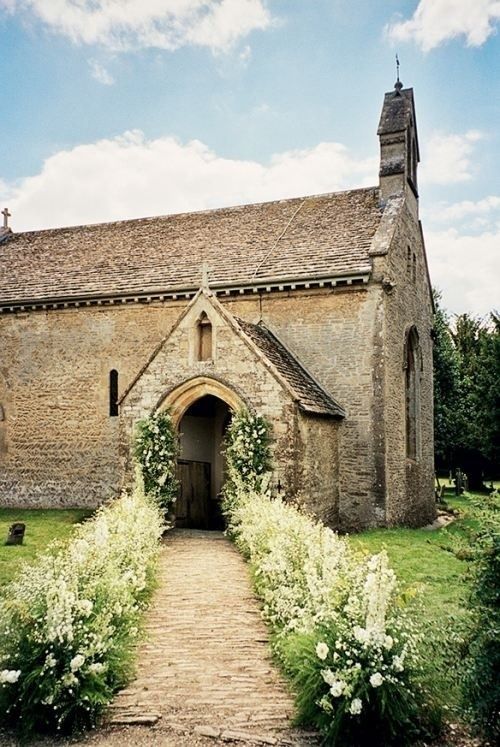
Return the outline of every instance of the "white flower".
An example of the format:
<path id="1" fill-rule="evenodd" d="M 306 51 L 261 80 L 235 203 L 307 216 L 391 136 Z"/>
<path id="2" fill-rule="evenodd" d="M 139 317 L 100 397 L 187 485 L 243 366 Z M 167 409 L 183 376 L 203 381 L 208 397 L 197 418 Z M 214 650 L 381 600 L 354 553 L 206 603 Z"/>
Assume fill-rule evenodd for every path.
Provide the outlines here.
<path id="1" fill-rule="evenodd" d="M 55 667 L 57 663 L 57 661 L 54 655 L 53 654 L 49 654 L 46 658 L 46 666 L 50 668 Z"/>
<path id="2" fill-rule="evenodd" d="M 337 678 L 335 674 L 333 673 L 331 669 L 325 669 L 327 670 L 322 670 L 321 673 L 322 677 L 326 684 L 330 686 L 332 686 L 336 681 L 337 683 Z"/>
<path id="3" fill-rule="evenodd" d="M 93 603 L 89 600 L 88 599 L 84 599 L 79 601 L 79 607 L 81 611 L 85 617 L 88 617 L 92 611 L 93 607 Z"/>
<path id="4" fill-rule="evenodd" d="M 316 646 L 316 655 L 317 655 L 319 659 L 324 660 L 326 659 L 329 653 L 329 649 L 327 644 L 323 642 L 319 642 Z"/>
<path id="5" fill-rule="evenodd" d="M 383 684 L 384 679 L 382 675 L 379 672 L 373 673 L 370 678 L 370 683 L 374 688 L 378 687 Z"/>
<path id="6" fill-rule="evenodd" d="M 75 675 L 71 673 L 68 673 L 63 676 L 61 681 L 64 686 L 70 687 L 78 683 L 78 679 Z"/>
<path id="7" fill-rule="evenodd" d="M 366 629 L 359 626 L 354 626 L 353 631 L 355 639 L 362 644 L 367 643 L 369 636 L 368 632 Z"/>
<path id="8" fill-rule="evenodd" d="M 90 665 L 88 669 L 91 674 L 96 674 L 100 673 L 105 670 L 105 666 L 103 663 L 99 662 L 95 662 Z"/>
<path id="9" fill-rule="evenodd" d="M 70 668 L 72 672 L 74 672 L 78 670 L 82 666 L 85 661 L 85 657 L 81 654 L 77 654 L 71 661 L 70 664 Z"/>
<path id="10" fill-rule="evenodd" d="M 349 712 L 353 715 L 358 715 L 361 713 L 362 709 L 362 703 L 361 699 L 357 698 L 354 698 L 351 703 L 349 707 Z"/>
<path id="11" fill-rule="evenodd" d="M 330 693 L 331 693 L 333 697 L 340 697 L 342 694 L 344 690 L 345 684 L 343 681 L 339 680 L 335 680 L 331 686 L 330 689 Z"/>
<path id="12" fill-rule="evenodd" d="M 404 669 L 403 660 L 403 656 L 394 656 L 393 661 L 393 667 L 396 672 L 402 672 Z"/>
<path id="13" fill-rule="evenodd" d="M 383 645 L 386 650 L 390 650 L 393 646 L 394 642 L 392 637 L 389 635 L 385 636 L 385 637 Z"/>
<path id="14" fill-rule="evenodd" d="M 320 709 L 321 707 L 325 712 L 329 713 L 333 711 L 332 705 L 327 696 L 326 695 L 321 698 L 319 702 Z"/>
<path id="15" fill-rule="evenodd" d="M 0 684 L 4 684 L 7 683 L 12 684 L 17 682 L 21 674 L 21 670 L 6 670 L 8 669 L 0 671 Z"/>

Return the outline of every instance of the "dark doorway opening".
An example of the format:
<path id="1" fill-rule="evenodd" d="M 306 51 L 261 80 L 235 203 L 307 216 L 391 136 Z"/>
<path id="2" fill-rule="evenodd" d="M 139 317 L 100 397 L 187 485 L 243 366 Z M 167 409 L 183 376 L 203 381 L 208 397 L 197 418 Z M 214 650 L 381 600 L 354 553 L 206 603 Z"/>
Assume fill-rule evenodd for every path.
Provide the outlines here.
<path id="1" fill-rule="evenodd" d="M 180 493 L 176 507 L 176 526 L 206 529 L 222 529 L 224 524 L 221 508 L 221 492 L 224 479 L 225 464 L 222 452 L 224 436 L 231 419 L 231 410 L 224 401 L 212 395 L 206 395 L 195 401 L 186 411 L 179 424 L 180 444 L 180 455 L 178 463 L 178 476 L 180 484 Z"/>

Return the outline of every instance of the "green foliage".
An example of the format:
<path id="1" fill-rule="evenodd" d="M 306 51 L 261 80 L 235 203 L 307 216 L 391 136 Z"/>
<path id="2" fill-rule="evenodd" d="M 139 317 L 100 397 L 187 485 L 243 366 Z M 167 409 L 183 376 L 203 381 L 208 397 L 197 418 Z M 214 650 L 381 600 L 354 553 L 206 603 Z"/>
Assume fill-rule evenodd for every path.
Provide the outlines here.
<path id="1" fill-rule="evenodd" d="M 482 473 L 489 473 L 491 478 L 500 467 L 500 321 L 497 315 L 491 313 L 488 323 L 467 314 L 457 315 L 451 324 L 446 313 L 439 305 L 439 294 L 435 293 L 436 306 L 434 360 L 435 428 L 436 457 L 439 465 L 446 467 L 460 467 L 468 474 L 470 489 L 481 489 Z"/>
<path id="2" fill-rule="evenodd" d="M 371 553 L 379 552 L 384 546 L 387 550 L 391 564 L 405 588 L 419 589 L 418 621 L 419 625 L 419 646 L 422 669 L 419 676 L 425 689 L 428 706 L 425 711 L 434 719 L 436 709 L 448 709 L 454 718 L 458 718 L 462 672 L 458 668 L 468 619 L 466 609 L 470 578 L 466 577 L 467 564 L 453 553 L 453 537 L 457 534 L 461 535 L 465 518 L 451 525 L 449 530 L 430 531 L 404 528 L 379 529 L 367 531 L 351 537 L 351 543 Z M 459 502 L 465 506 L 469 502 L 462 496 Z"/>
<path id="3" fill-rule="evenodd" d="M 342 650 L 336 646 L 344 639 L 341 631 L 333 627 L 327 627 L 312 634 L 292 634 L 283 645 L 285 666 L 291 673 L 298 692 L 297 704 L 300 719 L 317 727 L 323 736 L 325 745 L 348 745 L 352 747 L 386 747 L 410 744 L 422 735 L 420 695 L 406 675 L 397 679 L 385 676 L 381 685 L 374 687 L 370 684 L 370 678 L 362 675 L 349 684 L 350 692 L 349 698 L 340 696 L 334 699 L 328 697 L 329 687 L 324 678 L 326 662 L 319 659 L 317 654 L 318 638 L 335 654 L 349 660 L 354 659 L 361 667 L 360 672 L 372 671 L 371 652 L 366 651 L 352 636 L 350 648 Z M 393 658 L 388 651 L 385 657 L 381 656 L 377 665 L 386 675 Z M 387 669 L 383 669 L 384 657 L 387 662 Z"/>
<path id="4" fill-rule="evenodd" d="M 56 537 L 64 540 L 73 530 L 74 524 L 81 521 L 90 515 L 90 511 L 82 509 L 52 509 L 48 510 L 38 509 L 10 509 L 0 508 L 0 587 L 12 580 L 24 562 L 30 562 Z M 3 544 L 7 536 L 9 527 L 16 522 L 22 522 L 26 524 L 26 530 L 23 545 L 6 546 Z"/>
<path id="5" fill-rule="evenodd" d="M 463 699 L 471 720 L 482 734 L 497 744 L 500 738 L 500 495 L 496 492 L 477 505 L 477 510 L 480 520 L 480 527 L 473 537 L 472 545 L 473 559 L 473 582 L 470 603 L 474 621 L 468 642 L 465 671 L 463 683 Z"/>
<path id="6" fill-rule="evenodd" d="M 242 409 L 234 415 L 225 437 L 226 475 L 224 490 L 225 501 L 226 505 L 242 479 L 248 488 L 257 490 L 261 487 L 263 477 L 271 469 L 270 434 L 270 427 L 265 418 L 246 409 Z"/>
<path id="7" fill-rule="evenodd" d="M 40 732 L 65 733 L 93 726 L 115 690 L 125 684 L 132 672 L 132 652 L 137 639 L 142 612 L 152 591 L 160 537 L 163 530 L 162 519 L 156 503 L 145 497 L 140 484 L 131 496 L 125 495 L 99 510 L 92 519 L 79 526 L 70 541 L 55 544 L 39 557 L 35 565 L 26 567 L 15 581 L 5 587 L 0 598 L 0 709 L 5 723 L 13 726 L 24 736 Z"/>
<path id="8" fill-rule="evenodd" d="M 250 470 L 243 459 L 254 432 L 249 427 L 235 449 L 229 448 L 241 429 L 235 428 L 229 438 L 227 451 L 228 467 L 233 478 L 225 492 L 225 506 L 229 533 L 252 567 L 256 592 L 263 602 L 263 614 L 273 632 L 275 652 L 297 689 L 298 719 L 320 729 L 327 745 L 403 745 L 425 732 L 421 715 L 421 691 L 417 684 L 418 657 L 417 640 L 393 571 L 389 567 L 385 550 L 369 558 L 354 551 L 349 541 L 280 499 L 272 499 L 267 491 L 268 478 L 262 471 Z"/>
<path id="9" fill-rule="evenodd" d="M 169 413 L 164 411 L 153 415 L 138 423 L 135 447 L 135 456 L 141 468 L 143 477 L 146 494 L 152 496 L 166 513 L 177 499 L 179 485 L 176 475 L 177 459 L 179 451 L 178 438 Z"/>
<path id="10" fill-rule="evenodd" d="M 439 305 L 440 296 L 435 291 L 434 295 L 436 310 L 434 321 L 434 331 L 435 335 L 433 356 L 434 362 L 434 426 L 435 452 L 442 464 L 449 465 L 453 462 L 453 451 L 457 442 L 459 430 L 459 421 L 458 416 L 461 407 L 460 392 L 459 365 L 458 355 L 454 345 L 449 326 L 449 319 L 444 309 Z"/>

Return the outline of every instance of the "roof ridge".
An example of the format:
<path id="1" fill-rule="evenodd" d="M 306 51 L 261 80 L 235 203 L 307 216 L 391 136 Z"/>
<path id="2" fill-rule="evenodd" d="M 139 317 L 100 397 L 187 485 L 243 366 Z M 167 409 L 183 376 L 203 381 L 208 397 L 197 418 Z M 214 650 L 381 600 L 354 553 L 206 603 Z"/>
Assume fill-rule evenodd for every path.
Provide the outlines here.
<path id="1" fill-rule="evenodd" d="M 343 190 L 299 196 L 254 202 L 188 211 L 176 212 L 133 218 L 127 218 L 110 221 L 104 221 L 62 226 L 24 231 L 12 231 L 10 237 L 23 236 L 34 234 L 51 233 L 106 226 L 114 226 L 133 223 L 145 223 L 168 218 L 219 213 L 226 211 L 236 212 L 249 207 L 255 207 L 294 202 L 305 201 L 313 199 L 328 198 L 353 193 L 379 191 L 379 186 L 369 186 Z"/>

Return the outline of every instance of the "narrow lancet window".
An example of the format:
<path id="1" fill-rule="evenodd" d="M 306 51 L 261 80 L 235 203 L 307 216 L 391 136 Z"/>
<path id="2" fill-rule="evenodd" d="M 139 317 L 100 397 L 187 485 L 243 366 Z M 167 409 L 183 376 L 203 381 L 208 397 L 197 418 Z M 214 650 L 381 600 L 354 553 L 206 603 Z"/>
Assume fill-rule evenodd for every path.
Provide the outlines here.
<path id="1" fill-rule="evenodd" d="M 109 374 L 109 414 L 111 417 L 115 417 L 119 415 L 118 398 L 118 370 L 112 369 Z"/>
<path id="2" fill-rule="evenodd" d="M 405 397 L 406 419 L 406 456 L 411 459 L 416 459 L 418 454 L 419 401 L 420 375 L 420 360 L 418 334 L 415 328 L 411 328 L 407 338 L 405 356 Z"/>
<path id="3" fill-rule="evenodd" d="M 213 356 L 212 351 L 212 325 L 205 312 L 202 312 L 197 324 L 197 359 L 200 361 L 207 361 L 212 360 Z"/>

